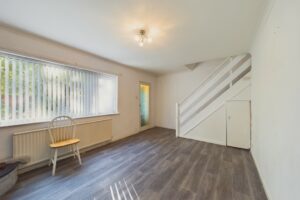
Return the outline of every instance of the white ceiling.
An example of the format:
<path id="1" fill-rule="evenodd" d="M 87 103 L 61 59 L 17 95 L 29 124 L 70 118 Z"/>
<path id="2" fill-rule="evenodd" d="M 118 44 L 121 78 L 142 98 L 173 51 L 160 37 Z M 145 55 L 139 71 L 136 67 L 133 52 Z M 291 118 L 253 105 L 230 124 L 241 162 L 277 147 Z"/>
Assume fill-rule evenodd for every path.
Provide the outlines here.
<path id="1" fill-rule="evenodd" d="M 184 65 L 201 61 L 229 56 L 247 52 L 251 44 L 265 4 L 265 0 L 25 0 L 0 0 L 1 9 L 0 16 L 0 21 L 33 33 L 92 53 L 127 65 L 157 73 L 165 73 L 182 69 Z M 141 25 L 147 26 L 153 37 L 153 42 L 141 48 L 134 39 L 135 28 Z"/>

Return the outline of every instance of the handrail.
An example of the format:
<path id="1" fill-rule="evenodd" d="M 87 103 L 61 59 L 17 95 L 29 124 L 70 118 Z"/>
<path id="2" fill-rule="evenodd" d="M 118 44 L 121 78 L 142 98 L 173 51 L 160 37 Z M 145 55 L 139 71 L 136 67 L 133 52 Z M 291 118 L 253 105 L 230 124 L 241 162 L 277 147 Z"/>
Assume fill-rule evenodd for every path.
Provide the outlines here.
<path id="1" fill-rule="evenodd" d="M 197 88 L 196 88 L 187 96 L 181 101 L 178 103 L 179 105 L 182 104 L 189 98 L 197 91 L 202 88 L 204 84 L 210 80 L 215 75 L 220 71 L 225 63 L 233 57 L 228 57 L 226 58 L 225 58 L 223 62 L 216 67 L 216 69 L 211 72 L 207 78 L 201 82 Z"/>
<path id="2" fill-rule="evenodd" d="M 198 122 L 191 128 L 187 130 L 184 134 L 185 135 L 186 135 L 200 124 L 211 116 L 222 108 L 222 106 L 223 106 L 225 105 L 221 105 L 219 106 L 213 111 L 208 114 L 208 115 Z M 245 90 L 245 88 L 242 89 L 238 92 L 237 93 L 235 96 L 236 96 L 241 93 L 241 92 Z M 249 100 L 231 100 L 234 101 L 251 101 Z M 229 100 L 224 101 L 226 102 Z"/>
<path id="3" fill-rule="evenodd" d="M 203 95 L 202 95 L 201 99 L 198 100 L 193 102 L 193 107 L 196 108 L 194 107 L 200 108 L 202 104 L 204 104 L 209 100 L 206 98 L 210 98 L 210 97 L 213 93 L 211 92 L 218 90 L 216 91 L 221 91 L 222 88 L 229 84 L 230 84 L 230 87 L 232 87 L 232 81 L 240 75 L 238 74 L 243 74 L 244 71 L 247 71 L 248 67 L 249 69 L 247 62 L 245 61 L 239 68 L 238 70 L 234 72 L 230 71 L 230 75 L 229 73 L 226 77 L 223 77 L 226 79 L 219 79 L 222 81 L 220 82 L 217 81 L 218 85 L 217 83 L 216 87 L 211 90 L 208 90 L 208 93 L 206 93 Z M 195 111 L 193 112 L 197 112 L 199 111 Z M 184 115 L 186 114 L 181 113 Z M 243 60 L 244 59 L 240 60 L 243 61 Z M 184 113 L 186 113 L 185 111 Z"/>
<path id="4" fill-rule="evenodd" d="M 208 106 L 211 105 L 212 101 L 215 101 L 215 96 L 217 98 L 229 89 L 233 87 L 234 83 L 232 82 L 235 80 L 239 81 L 243 77 L 251 70 L 251 60 L 249 60 L 249 54 L 245 54 L 240 56 L 234 56 L 225 58 L 213 71 L 209 75 L 204 81 L 179 103 L 176 103 L 176 137 L 180 137 L 183 133 L 184 135 L 187 133 L 201 122 L 219 109 L 219 106 L 215 107 L 212 112 L 208 110 L 203 114 L 199 115 L 198 114 L 201 108 L 200 112 Z M 188 118 L 194 118 L 189 124 L 184 125 Z M 217 87 L 212 90 L 210 88 L 212 84 L 217 84 Z M 193 105 L 193 110 L 188 109 Z M 184 111 L 186 110 L 188 111 L 183 113 L 180 111 Z M 202 92 L 207 90 L 208 93 Z M 228 87 L 226 90 L 225 86 Z M 201 100 L 198 99 L 201 97 Z M 194 119 L 196 117 L 198 119 Z"/>

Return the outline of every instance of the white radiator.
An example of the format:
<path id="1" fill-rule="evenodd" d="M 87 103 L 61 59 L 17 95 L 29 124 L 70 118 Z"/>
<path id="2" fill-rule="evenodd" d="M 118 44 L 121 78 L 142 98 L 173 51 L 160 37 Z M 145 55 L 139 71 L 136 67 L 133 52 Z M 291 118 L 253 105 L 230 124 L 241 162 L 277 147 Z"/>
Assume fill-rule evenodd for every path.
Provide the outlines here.
<path id="1" fill-rule="evenodd" d="M 47 128 L 42 129 L 16 133 L 13 136 L 13 157 L 16 158 L 23 156 L 30 156 L 30 162 L 21 167 L 23 168 L 28 167 L 33 165 L 41 163 L 44 161 L 49 160 L 50 152 L 49 144 L 50 140 L 48 130 Z M 104 119 L 106 120 L 101 120 L 89 122 L 79 123 L 76 124 L 76 137 L 80 139 L 79 145 L 80 149 L 86 149 L 95 145 L 112 140 L 112 119 Z M 66 150 L 60 152 L 60 155 L 64 155 L 68 153 L 69 149 L 64 149 Z"/>

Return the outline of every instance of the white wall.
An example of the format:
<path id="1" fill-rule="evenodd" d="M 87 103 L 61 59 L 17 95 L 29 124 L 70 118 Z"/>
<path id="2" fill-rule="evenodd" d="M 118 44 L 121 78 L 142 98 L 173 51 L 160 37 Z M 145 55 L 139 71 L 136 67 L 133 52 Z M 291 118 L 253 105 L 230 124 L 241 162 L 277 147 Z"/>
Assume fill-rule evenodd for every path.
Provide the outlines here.
<path id="1" fill-rule="evenodd" d="M 212 114 L 210 115 L 204 120 L 189 132 L 185 135 L 181 136 L 182 137 L 188 138 L 201 141 L 206 142 L 222 145 L 226 145 L 226 106 L 224 105 L 221 107 Z"/>
<path id="2" fill-rule="evenodd" d="M 139 131 L 139 104 L 138 100 L 139 90 L 138 83 L 142 81 L 151 83 L 152 89 L 151 99 L 153 100 L 151 104 L 151 125 L 154 126 L 155 106 L 155 99 L 156 77 L 151 74 L 126 67 L 121 65 L 101 58 L 51 41 L 4 26 L 0 26 L 0 49 L 19 53 L 31 56 L 69 64 L 82 67 L 88 69 L 97 70 L 119 74 L 119 115 L 110 116 L 113 120 L 113 136 L 115 140 L 121 138 L 131 135 Z M 47 124 L 41 124 L 27 125 L 3 128 L 0 128 L 0 160 L 12 156 L 12 133 L 20 131 L 29 130 L 35 128 L 45 127 Z M 98 118 L 85 118 L 78 121 L 94 120 Z"/>
<path id="3" fill-rule="evenodd" d="M 213 61 L 205 62 L 199 65 L 195 70 L 191 71 L 187 69 L 179 72 L 165 75 L 158 77 L 157 82 L 157 87 L 156 110 L 156 125 L 159 126 L 168 128 L 175 129 L 175 114 L 176 102 L 180 102 L 196 88 L 200 85 L 203 80 L 211 73 L 212 73 L 215 68 L 220 64 L 221 64 L 222 60 Z"/>
<path id="4" fill-rule="evenodd" d="M 252 77 L 252 111 L 253 115 L 252 152 L 254 158 L 269 198 L 273 200 L 294 199 L 300 199 L 300 127 L 299 129 L 300 98 L 300 0 L 276 0 L 270 2 L 267 14 L 262 24 L 252 49 L 253 76 Z"/>

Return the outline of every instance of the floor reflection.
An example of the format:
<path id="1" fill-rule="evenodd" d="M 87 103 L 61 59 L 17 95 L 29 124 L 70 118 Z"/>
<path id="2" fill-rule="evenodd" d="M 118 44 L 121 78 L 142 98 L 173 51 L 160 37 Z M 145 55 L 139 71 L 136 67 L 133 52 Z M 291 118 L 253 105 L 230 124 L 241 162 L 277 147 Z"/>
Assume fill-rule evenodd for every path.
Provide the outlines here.
<path id="1" fill-rule="evenodd" d="M 126 180 L 124 178 L 123 180 L 113 183 L 115 184 L 110 185 L 110 189 L 111 197 L 112 200 L 138 200 L 140 199 L 133 184 L 128 184 Z"/>

